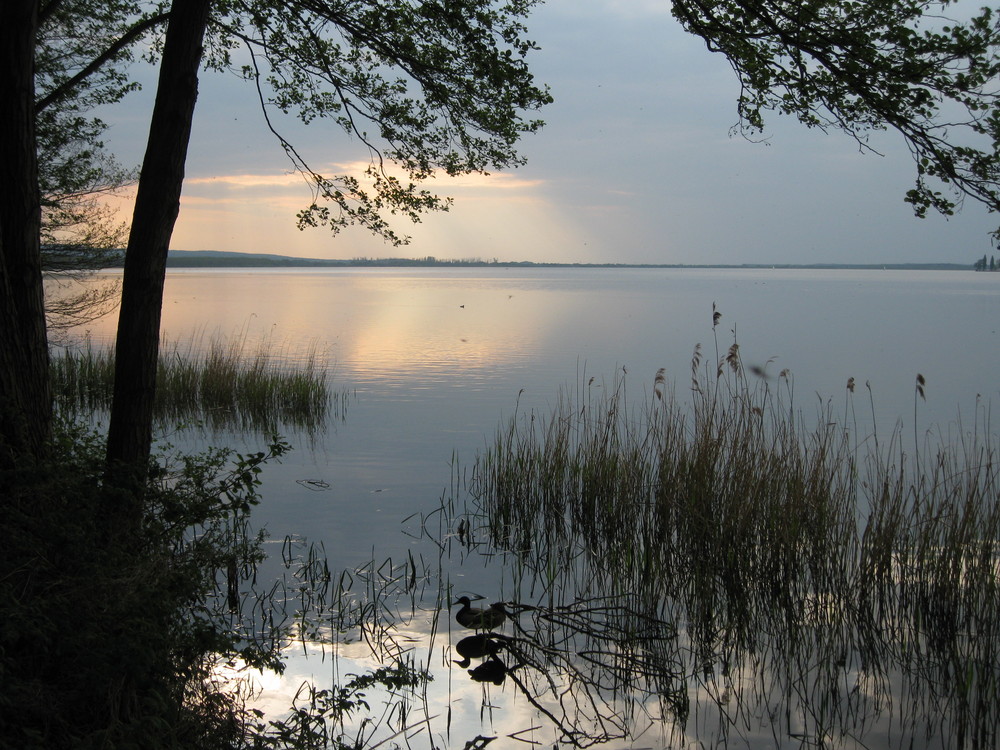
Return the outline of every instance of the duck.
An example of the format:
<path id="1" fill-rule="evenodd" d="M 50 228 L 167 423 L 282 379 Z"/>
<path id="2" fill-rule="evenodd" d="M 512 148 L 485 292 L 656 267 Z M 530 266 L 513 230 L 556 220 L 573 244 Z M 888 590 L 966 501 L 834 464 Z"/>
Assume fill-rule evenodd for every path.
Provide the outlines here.
<path id="1" fill-rule="evenodd" d="M 502 603 L 493 603 L 487 608 L 472 607 L 470 598 L 466 596 L 461 596 L 452 604 L 456 605 L 461 604 L 461 609 L 456 613 L 455 618 L 459 625 L 470 629 L 481 630 L 492 630 L 502 625 L 505 621 L 507 616 Z"/>
<path id="2" fill-rule="evenodd" d="M 481 633 L 463 638 L 455 644 L 455 650 L 463 658 L 454 662 L 462 668 L 469 668 L 472 658 L 479 658 L 496 655 L 503 647 L 504 641 L 501 636 L 497 636 Z"/>

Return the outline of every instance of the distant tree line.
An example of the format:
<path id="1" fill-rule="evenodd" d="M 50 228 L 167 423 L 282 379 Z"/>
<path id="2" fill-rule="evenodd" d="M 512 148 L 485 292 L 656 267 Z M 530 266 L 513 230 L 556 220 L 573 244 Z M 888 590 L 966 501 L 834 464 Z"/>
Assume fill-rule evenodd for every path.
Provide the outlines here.
<path id="1" fill-rule="evenodd" d="M 500 264 L 498 258 L 486 259 L 478 257 L 472 257 L 456 259 L 439 259 L 434 256 L 427 256 L 419 258 L 383 258 L 355 257 L 346 264 L 354 266 L 439 266 L 443 265 L 456 266 L 471 266 L 494 265 Z"/>
<path id="2" fill-rule="evenodd" d="M 976 260 L 973 266 L 975 271 L 991 271 L 989 272 L 1000 270 L 1000 265 L 997 264 L 994 256 L 989 256 L 989 258 L 984 254 L 981 259 Z"/>

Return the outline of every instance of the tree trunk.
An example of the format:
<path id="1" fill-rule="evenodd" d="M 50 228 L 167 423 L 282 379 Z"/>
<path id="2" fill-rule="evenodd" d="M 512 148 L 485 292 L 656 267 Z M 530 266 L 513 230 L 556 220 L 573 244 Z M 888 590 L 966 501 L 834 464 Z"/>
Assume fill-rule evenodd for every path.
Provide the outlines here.
<path id="1" fill-rule="evenodd" d="M 42 453 L 50 435 L 51 417 L 50 377 L 45 323 L 39 234 L 41 221 L 34 120 L 34 51 L 38 20 L 38 0 L 3 0 L 0 4 L 0 165 L 2 171 L 0 178 L 0 468 Z"/>
<path id="2" fill-rule="evenodd" d="M 108 438 L 107 454 L 109 473 L 130 483 L 142 480 L 150 452 L 161 310 L 167 251 L 177 215 L 196 98 L 203 39 L 212 0 L 174 0 L 171 9 L 145 156 L 143 161 L 125 261 L 117 338 L 115 383 Z"/>

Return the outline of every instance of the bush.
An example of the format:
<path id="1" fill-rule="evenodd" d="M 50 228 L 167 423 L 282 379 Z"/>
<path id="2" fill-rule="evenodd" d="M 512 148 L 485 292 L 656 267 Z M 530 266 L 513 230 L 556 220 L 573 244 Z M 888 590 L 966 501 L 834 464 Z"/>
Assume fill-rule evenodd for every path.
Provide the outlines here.
<path id="1" fill-rule="evenodd" d="M 0 474 L 0 516 L 5 540 L 0 553 L 0 598 L 4 608 L 0 628 L 0 742 L 9 747 L 217 748 L 246 746 L 248 718 L 239 697 L 212 680 L 217 663 L 238 658 L 250 665 L 280 669 L 280 629 L 273 620 L 242 617 L 242 603 L 251 594 L 241 588 L 262 558 L 262 535 L 250 532 L 249 510 L 257 501 L 257 475 L 263 463 L 284 453 L 289 446 L 275 439 L 267 452 L 231 458 L 225 450 L 153 463 L 143 497 L 143 523 L 134 536 L 115 536 L 108 510 L 118 499 L 104 483 L 101 440 L 78 427 L 62 427 L 50 461 Z"/>

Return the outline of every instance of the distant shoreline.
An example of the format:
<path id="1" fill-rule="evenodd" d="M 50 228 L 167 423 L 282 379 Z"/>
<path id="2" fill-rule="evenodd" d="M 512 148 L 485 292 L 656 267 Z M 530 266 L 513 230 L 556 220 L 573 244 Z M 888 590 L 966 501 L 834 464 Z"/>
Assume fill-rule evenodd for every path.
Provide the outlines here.
<path id="1" fill-rule="evenodd" d="M 171 250 L 166 265 L 173 268 L 295 268 L 416 267 L 566 268 L 709 269 L 791 269 L 814 270 L 908 270 L 973 271 L 973 264 L 943 263 L 883 263 L 861 264 L 842 263 L 780 264 L 664 264 L 606 263 L 565 263 L 525 261 L 443 260 L 432 258 L 412 259 L 400 258 L 333 260 L 302 258 L 272 254 L 259 254 L 217 251 L 185 251 Z"/>

